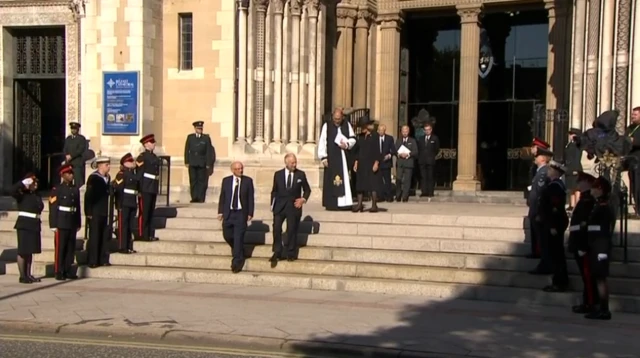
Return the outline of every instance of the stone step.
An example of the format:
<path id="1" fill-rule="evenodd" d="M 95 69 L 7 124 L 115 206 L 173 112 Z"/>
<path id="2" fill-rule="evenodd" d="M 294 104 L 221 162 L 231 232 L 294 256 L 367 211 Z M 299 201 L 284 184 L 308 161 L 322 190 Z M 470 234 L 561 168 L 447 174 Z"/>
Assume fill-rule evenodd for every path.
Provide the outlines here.
<path id="1" fill-rule="evenodd" d="M 270 286 L 311 289 L 377 293 L 395 295 L 401 294 L 425 296 L 442 299 L 467 299 L 533 305 L 543 305 L 569 307 L 580 300 L 579 293 L 574 292 L 549 294 L 537 289 L 497 286 L 461 284 L 388 279 L 382 279 L 290 274 L 271 271 L 262 273 L 256 272 L 243 272 L 233 275 L 228 268 L 221 270 L 211 270 L 180 268 L 121 266 L 112 266 L 95 269 L 80 267 L 77 273 L 82 277 L 154 281 L 225 284 L 256 286 Z M 626 295 L 612 295 L 610 301 L 611 310 L 636 313 L 640 312 L 640 298 Z M 53 268 L 52 264 L 36 262 L 33 267 L 34 274 L 38 276 L 51 276 Z M 7 265 L 7 274 L 17 275 L 16 265 Z M 292 266 L 301 263 L 295 262 Z"/>
<path id="2" fill-rule="evenodd" d="M 521 242 L 493 241 L 483 240 L 428 238 L 349 236 L 342 236 L 327 234 L 316 234 L 312 235 L 298 235 L 300 246 L 319 248 L 365 249 L 416 252 L 440 252 L 466 254 L 509 256 L 524 256 L 530 253 L 530 244 Z M 192 237 L 184 239 L 173 239 L 163 238 L 159 241 L 151 243 L 141 242 L 135 242 L 135 248 L 140 246 L 147 247 L 167 247 L 168 252 L 183 253 L 195 253 L 206 252 L 208 246 L 225 242 L 220 231 L 211 231 L 201 240 L 196 240 Z M 267 235 L 263 233 L 247 232 L 245 243 L 250 247 L 264 245 L 271 245 L 273 241 L 272 235 Z M 0 232 L 0 243 L 15 247 L 16 243 L 15 232 L 11 231 Z M 633 262 L 640 262 L 640 247 L 628 247 L 628 261 Z M 45 231 L 43 236 L 42 243 L 43 248 L 53 248 L 53 234 L 49 231 Z M 611 258 L 615 261 L 622 261 L 624 257 L 622 248 L 614 247 Z M 77 247 L 80 251 L 83 247 L 82 232 L 78 236 Z M 191 249 L 204 251 L 191 251 Z"/>

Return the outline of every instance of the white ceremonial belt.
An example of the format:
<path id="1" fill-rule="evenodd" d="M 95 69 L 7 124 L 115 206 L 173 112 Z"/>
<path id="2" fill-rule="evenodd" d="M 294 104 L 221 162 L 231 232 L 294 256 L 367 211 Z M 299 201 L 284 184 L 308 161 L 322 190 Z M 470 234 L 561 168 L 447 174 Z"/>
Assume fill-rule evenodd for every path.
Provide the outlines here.
<path id="1" fill-rule="evenodd" d="M 137 190 L 129 189 L 124 189 L 124 193 L 134 195 L 138 194 L 138 191 Z"/>
<path id="2" fill-rule="evenodd" d="M 148 174 L 150 173 L 144 173 L 143 175 L 144 177 L 152 180 L 156 180 L 158 177 L 158 175 Z"/>
<path id="3" fill-rule="evenodd" d="M 59 211 L 68 212 L 76 212 L 76 207 L 59 206 L 58 209 Z"/>
<path id="4" fill-rule="evenodd" d="M 589 225 L 588 227 L 588 231 L 591 232 L 599 231 L 601 230 L 601 226 L 599 225 Z"/>
<path id="5" fill-rule="evenodd" d="M 572 231 L 579 231 L 580 229 L 580 225 L 573 225 L 569 227 L 569 230 Z"/>
<path id="6" fill-rule="evenodd" d="M 21 216 L 36 219 L 40 218 L 40 215 L 38 214 L 28 212 L 20 211 L 18 214 L 18 216 Z"/>

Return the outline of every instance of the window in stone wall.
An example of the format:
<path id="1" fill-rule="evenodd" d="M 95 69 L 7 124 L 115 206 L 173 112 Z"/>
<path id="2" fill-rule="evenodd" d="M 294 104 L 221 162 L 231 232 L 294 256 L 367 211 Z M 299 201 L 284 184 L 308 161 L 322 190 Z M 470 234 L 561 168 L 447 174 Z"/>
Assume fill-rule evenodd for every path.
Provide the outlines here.
<path id="1" fill-rule="evenodd" d="M 192 13 L 181 13 L 179 16 L 179 70 L 193 70 L 193 17 Z"/>

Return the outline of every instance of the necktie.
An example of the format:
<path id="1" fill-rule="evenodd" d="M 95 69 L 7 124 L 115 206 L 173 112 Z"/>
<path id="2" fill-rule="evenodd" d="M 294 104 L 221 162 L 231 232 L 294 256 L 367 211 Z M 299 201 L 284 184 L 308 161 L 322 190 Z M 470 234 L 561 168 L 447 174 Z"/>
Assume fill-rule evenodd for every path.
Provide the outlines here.
<path id="1" fill-rule="evenodd" d="M 380 151 L 382 154 L 383 150 L 383 145 L 384 137 L 381 137 L 380 140 Z"/>
<path id="2" fill-rule="evenodd" d="M 239 189 L 239 187 L 240 182 L 239 178 L 236 178 L 235 181 L 235 186 L 233 191 L 232 200 L 232 209 L 234 210 L 238 210 Z"/>
<path id="3" fill-rule="evenodd" d="M 429 142 L 429 137 L 431 136 L 426 136 L 425 139 L 425 143 L 428 144 Z"/>
<path id="4" fill-rule="evenodd" d="M 200 138 L 200 134 L 197 134 L 197 138 Z"/>
<path id="5" fill-rule="evenodd" d="M 292 186 L 292 179 L 293 173 L 291 172 L 289 172 L 287 179 L 286 185 L 287 189 L 290 189 Z"/>
<path id="6" fill-rule="evenodd" d="M 403 144 L 406 144 L 407 142 L 407 138 L 404 138 L 403 140 Z"/>

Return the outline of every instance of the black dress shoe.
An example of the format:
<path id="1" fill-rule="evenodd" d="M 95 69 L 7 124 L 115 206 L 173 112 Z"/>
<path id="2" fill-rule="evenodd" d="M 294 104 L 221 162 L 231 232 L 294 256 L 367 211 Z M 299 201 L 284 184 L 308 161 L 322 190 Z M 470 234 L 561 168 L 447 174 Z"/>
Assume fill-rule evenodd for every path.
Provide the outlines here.
<path id="1" fill-rule="evenodd" d="M 99 267 L 99 265 L 91 264 L 93 265 L 88 265 L 90 269 L 91 268 L 94 269 Z"/>
<path id="2" fill-rule="evenodd" d="M 24 284 L 31 284 L 34 282 L 27 277 L 20 277 L 19 279 L 19 283 Z"/>
<path id="3" fill-rule="evenodd" d="M 408 198 L 404 198 L 403 200 L 402 198 L 402 202 L 408 202 Z"/>
<path id="4" fill-rule="evenodd" d="M 28 277 L 32 282 L 37 283 L 41 282 L 41 279 L 39 278 L 37 278 L 31 275 L 28 276 Z"/>
<path id="5" fill-rule="evenodd" d="M 137 251 L 132 249 L 133 250 L 128 250 L 128 253 L 131 254 L 137 253 Z"/>
<path id="6" fill-rule="evenodd" d="M 56 274 L 55 276 L 55 280 L 60 281 L 65 281 L 65 279 L 66 279 L 64 275 L 60 274 Z"/>
<path id="7" fill-rule="evenodd" d="M 241 268 L 234 266 L 233 265 L 231 269 L 232 273 L 236 274 L 234 273 L 239 273 L 241 270 Z"/>
<path id="8" fill-rule="evenodd" d="M 291 256 L 289 257 L 287 257 L 287 261 L 290 262 L 292 262 L 296 260 L 296 258 Z"/>
<path id="9" fill-rule="evenodd" d="M 392 198 L 390 198 L 385 201 L 389 202 L 393 202 L 395 200 Z"/>
<path id="10" fill-rule="evenodd" d="M 396 197 L 395 201 L 398 202 L 400 202 L 402 200 L 400 196 L 399 196 L 397 197 Z"/>
<path id="11" fill-rule="evenodd" d="M 104 266 L 107 267 L 112 266 L 112 263 L 111 265 L 108 261 L 107 263 L 104 263 L 100 266 Z"/>
<path id="12" fill-rule="evenodd" d="M 190 203 L 197 203 L 198 201 L 194 199 L 190 200 Z"/>
<path id="13" fill-rule="evenodd" d="M 148 240 L 150 241 L 159 241 L 159 238 L 157 237 L 153 237 Z"/>
<path id="14" fill-rule="evenodd" d="M 584 304 L 579 304 L 581 305 L 576 305 L 572 307 L 572 312 L 578 314 L 584 314 L 589 313 L 593 311 L 593 309 L 591 306 Z"/>
<path id="15" fill-rule="evenodd" d="M 130 254 L 130 251 L 128 250 L 119 250 L 118 253 L 123 254 Z"/>
<path id="16" fill-rule="evenodd" d="M 612 316 L 610 311 L 606 310 L 597 310 L 587 314 L 584 316 L 586 319 L 599 320 L 611 320 Z"/>
<path id="17" fill-rule="evenodd" d="M 64 277 L 67 279 L 71 280 L 75 280 L 79 278 L 77 275 L 73 274 L 66 274 Z"/>

